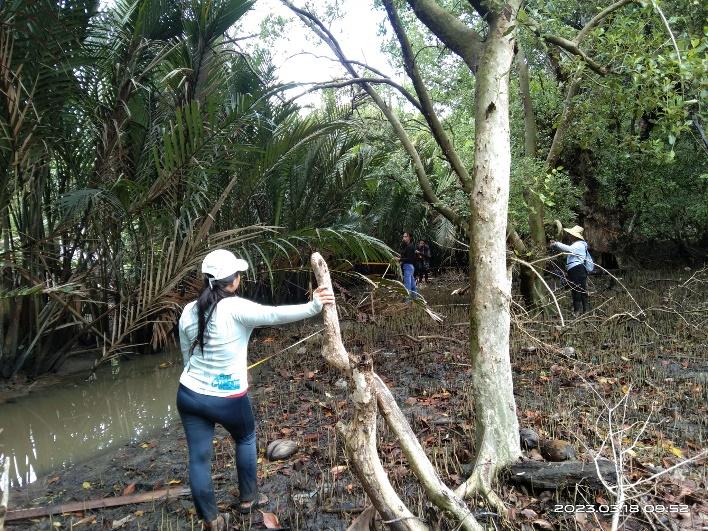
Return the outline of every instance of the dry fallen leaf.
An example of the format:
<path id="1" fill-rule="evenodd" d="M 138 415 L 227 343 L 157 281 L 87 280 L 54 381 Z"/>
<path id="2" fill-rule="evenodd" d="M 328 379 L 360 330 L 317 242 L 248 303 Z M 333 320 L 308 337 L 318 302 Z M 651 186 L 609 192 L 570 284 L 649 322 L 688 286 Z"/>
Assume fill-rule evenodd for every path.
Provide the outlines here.
<path id="1" fill-rule="evenodd" d="M 333 477 L 335 478 L 342 473 L 348 469 L 348 466 L 344 465 L 340 465 L 332 467 L 330 471 Z"/>
<path id="2" fill-rule="evenodd" d="M 554 531 L 554 526 L 549 522 L 545 520 L 541 519 L 536 519 L 531 523 L 535 526 L 541 529 Z"/>
<path id="3" fill-rule="evenodd" d="M 683 458 L 684 456 L 682 450 L 670 444 L 668 450 L 675 456 L 679 458 Z"/>
<path id="4" fill-rule="evenodd" d="M 55 476 L 53 477 L 52 477 L 47 480 L 47 484 L 50 485 L 58 481 L 59 481 L 60 477 L 59 476 Z"/>
<path id="5" fill-rule="evenodd" d="M 131 521 L 135 518 L 132 514 L 130 514 L 125 517 L 118 520 L 113 521 L 111 529 L 116 529 L 120 528 Z"/>
<path id="6" fill-rule="evenodd" d="M 136 483 L 134 482 L 127 485 L 123 491 L 123 495 L 126 496 L 134 493 L 136 489 Z"/>
<path id="7" fill-rule="evenodd" d="M 182 480 L 174 479 L 168 481 L 168 485 L 178 485 L 182 483 Z"/>
<path id="8" fill-rule="evenodd" d="M 538 515 L 533 509 L 527 508 L 520 511 L 521 516 L 522 515 L 526 518 L 530 520 L 537 519 Z"/>
<path id="9" fill-rule="evenodd" d="M 85 489 L 91 489 L 91 483 L 87 481 L 84 481 L 82 484 L 82 488 Z"/>
<path id="10" fill-rule="evenodd" d="M 368 506 L 360 515 L 355 518 L 347 529 L 347 531 L 369 531 L 372 521 L 376 514 L 376 509 L 372 506 Z"/>
<path id="11" fill-rule="evenodd" d="M 72 523 L 71 526 L 73 528 L 83 525 L 88 524 L 94 524 L 96 520 L 96 516 L 95 515 L 92 515 L 82 518 L 76 522 Z"/>
<path id="12" fill-rule="evenodd" d="M 277 517 L 274 513 L 266 512 L 262 512 L 263 520 L 265 526 L 269 529 L 280 529 L 279 521 Z"/>

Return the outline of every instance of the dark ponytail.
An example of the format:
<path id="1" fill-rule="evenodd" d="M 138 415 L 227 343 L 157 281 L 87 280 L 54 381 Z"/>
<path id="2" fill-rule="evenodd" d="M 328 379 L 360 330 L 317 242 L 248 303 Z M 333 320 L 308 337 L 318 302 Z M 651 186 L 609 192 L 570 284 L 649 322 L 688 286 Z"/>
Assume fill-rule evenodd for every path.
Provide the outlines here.
<path id="1" fill-rule="evenodd" d="M 232 284 L 239 275 L 238 272 L 223 279 L 216 280 L 210 275 L 204 275 L 204 286 L 198 298 L 196 306 L 198 317 L 198 333 L 190 349 L 190 357 L 198 344 L 201 349 L 203 354 L 207 325 L 218 303 L 223 299 L 235 295 L 235 293 L 229 292 L 225 288 Z"/>

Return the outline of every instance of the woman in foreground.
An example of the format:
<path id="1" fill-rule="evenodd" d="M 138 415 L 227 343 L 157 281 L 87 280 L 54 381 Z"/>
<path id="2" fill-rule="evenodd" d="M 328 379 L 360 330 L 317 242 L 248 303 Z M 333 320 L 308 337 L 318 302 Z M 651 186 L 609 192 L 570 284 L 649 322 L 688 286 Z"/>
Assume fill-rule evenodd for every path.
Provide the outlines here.
<path id="1" fill-rule="evenodd" d="M 258 494 L 256 472 L 257 452 L 254 418 L 248 393 L 247 368 L 247 344 L 254 327 L 289 323 L 311 317 L 321 312 L 323 305 L 334 303 L 334 295 L 325 288 L 316 288 L 312 301 L 305 304 L 285 306 L 264 306 L 234 295 L 240 283 L 240 273 L 248 269 L 247 261 L 236 258 L 230 251 L 219 249 L 208 254 L 203 261 L 204 286 L 198 299 L 186 305 L 179 321 L 180 343 L 184 364 L 177 396 L 177 406 L 187 439 L 189 458 L 190 487 L 198 515 L 204 520 L 206 529 L 227 530 L 227 515 L 219 515 L 211 478 L 212 441 L 216 422 L 220 424 L 233 436 L 236 449 L 236 466 L 238 477 L 241 513 L 248 513 L 251 509 L 267 504 L 267 497 Z"/>

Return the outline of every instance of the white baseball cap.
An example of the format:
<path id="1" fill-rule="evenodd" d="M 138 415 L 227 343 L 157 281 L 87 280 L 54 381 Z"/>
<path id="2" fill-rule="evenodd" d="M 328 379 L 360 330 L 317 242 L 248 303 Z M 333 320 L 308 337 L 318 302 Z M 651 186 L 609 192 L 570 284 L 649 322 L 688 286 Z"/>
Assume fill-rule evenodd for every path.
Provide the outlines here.
<path id="1" fill-rule="evenodd" d="M 237 258 L 232 252 L 224 249 L 218 249 L 207 254 L 202 263 L 201 273 L 212 275 L 214 279 L 219 280 L 226 278 L 236 273 L 248 270 L 248 264 L 245 260 Z"/>

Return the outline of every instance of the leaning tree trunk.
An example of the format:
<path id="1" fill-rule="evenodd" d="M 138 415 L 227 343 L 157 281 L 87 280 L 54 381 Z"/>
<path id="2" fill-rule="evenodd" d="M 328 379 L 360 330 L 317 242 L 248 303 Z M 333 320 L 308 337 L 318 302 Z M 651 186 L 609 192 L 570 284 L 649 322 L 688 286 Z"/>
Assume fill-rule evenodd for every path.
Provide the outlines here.
<path id="1" fill-rule="evenodd" d="M 476 456 L 473 474 L 461 488 L 465 495 L 477 491 L 499 507 L 504 506 L 491 490 L 492 481 L 500 469 L 518 459 L 521 455 L 509 353 L 511 282 L 507 272 L 506 239 L 510 171 L 509 94 L 509 72 L 513 55 L 513 35 L 507 30 L 513 25 L 519 2 L 510 2 L 502 13 L 493 16 L 476 77 L 475 158 L 473 172 L 474 184 L 470 199 L 471 214 L 469 225 L 469 235 L 471 354 L 473 369 L 472 383 L 476 421 Z"/>

